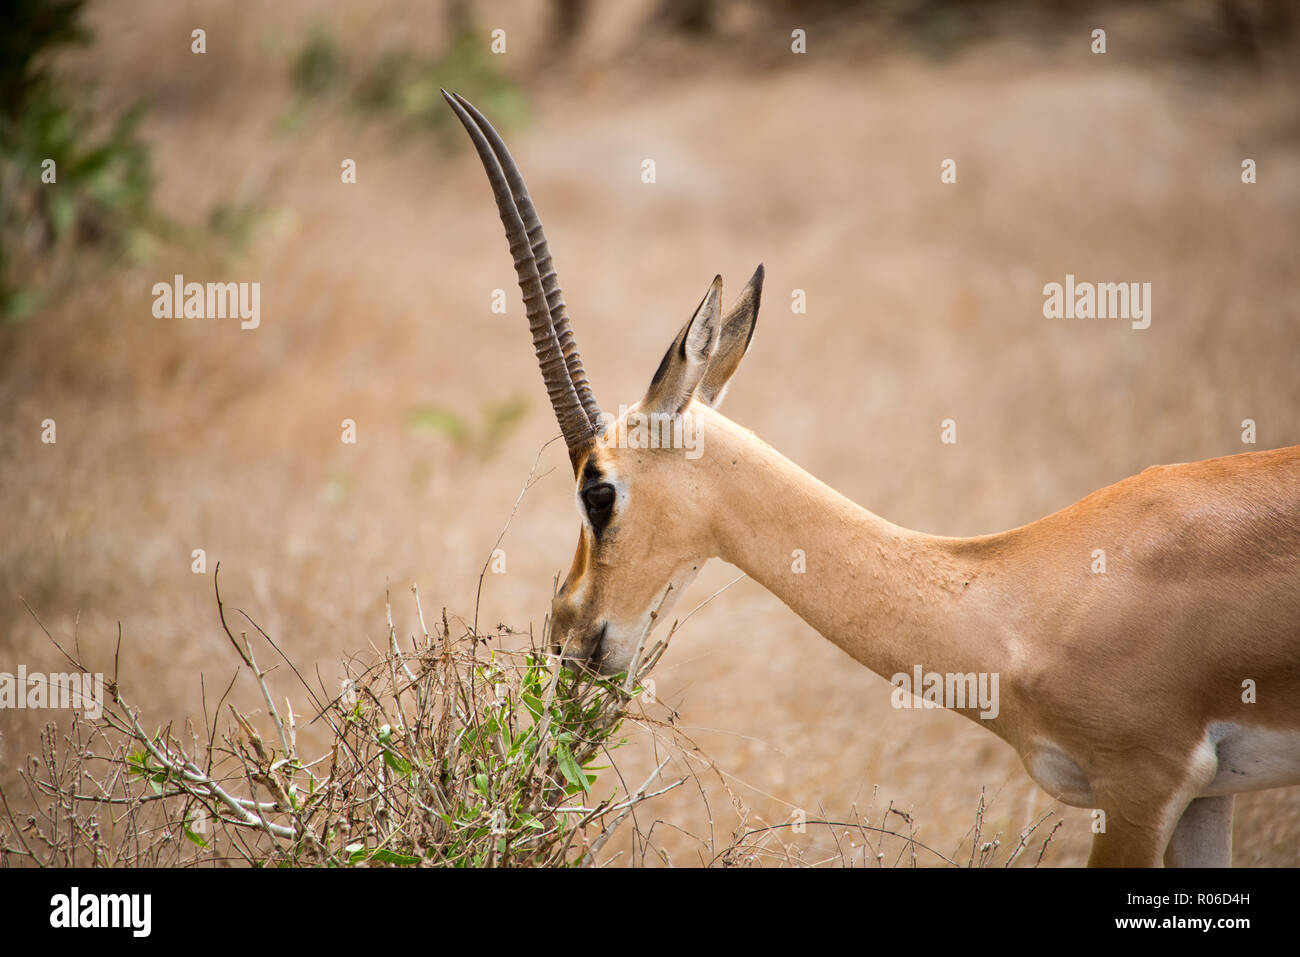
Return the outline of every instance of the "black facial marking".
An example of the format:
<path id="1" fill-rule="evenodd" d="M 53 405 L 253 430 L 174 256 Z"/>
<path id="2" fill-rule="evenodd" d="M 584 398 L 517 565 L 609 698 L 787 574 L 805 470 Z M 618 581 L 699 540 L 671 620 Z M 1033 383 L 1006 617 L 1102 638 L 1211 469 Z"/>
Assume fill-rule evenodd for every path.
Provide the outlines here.
<path id="1" fill-rule="evenodd" d="M 615 498 L 615 491 L 612 485 L 603 484 L 586 488 L 583 493 L 584 502 L 592 512 L 602 512 L 612 508 Z"/>
<path id="2" fill-rule="evenodd" d="M 614 488 L 606 481 L 601 469 L 589 458 L 583 469 L 580 487 L 580 498 L 591 522 L 595 537 L 599 540 L 612 516 L 614 502 L 616 495 Z"/>

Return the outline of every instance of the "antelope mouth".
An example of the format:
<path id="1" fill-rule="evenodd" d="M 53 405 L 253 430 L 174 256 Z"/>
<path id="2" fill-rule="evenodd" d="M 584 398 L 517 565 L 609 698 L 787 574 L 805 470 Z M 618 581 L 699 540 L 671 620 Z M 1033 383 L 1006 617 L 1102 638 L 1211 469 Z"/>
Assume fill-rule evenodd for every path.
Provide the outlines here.
<path id="1" fill-rule="evenodd" d="M 552 644 L 552 650 L 559 658 L 562 666 L 576 673 L 583 672 L 602 674 L 605 654 L 604 642 L 608 629 L 608 622 L 604 622 L 593 636 L 576 644 L 577 650 L 565 651 L 575 644 L 570 640 L 563 644 L 557 643 Z"/>

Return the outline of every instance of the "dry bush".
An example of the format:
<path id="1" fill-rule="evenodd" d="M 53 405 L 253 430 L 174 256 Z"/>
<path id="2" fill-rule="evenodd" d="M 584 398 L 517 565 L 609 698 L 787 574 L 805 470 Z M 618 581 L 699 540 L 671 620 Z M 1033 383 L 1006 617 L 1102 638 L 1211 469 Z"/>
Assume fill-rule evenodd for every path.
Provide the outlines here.
<path id="1" fill-rule="evenodd" d="M 317 720 L 327 722 L 333 739 L 328 752 L 308 759 L 297 750 L 296 731 L 301 718 L 289 700 L 277 706 L 246 630 L 235 635 L 218 585 L 217 602 L 222 625 L 245 670 L 261 687 L 266 706 L 260 722 L 228 705 L 232 725 L 218 740 L 218 723 L 230 687 L 210 714 L 204 700 L 204 725 L 147 732 L 115 671 L 99 720 L 75 716 L 63 739 L 53 724 L 44 730 L 40 756 L 30 756 L 22 775 L 40 812 L 20 823 L 4 795 L 9 832 L 0 841 L 0 854 L 45 865 L 148 866 L 239 860 L 255 866 L 383 864 L 461 866 L 554 866 L 591 864 L 635 808 L 687 780 L 661 780 L 667 757 L 642 785 L 595 798 L 596 764 L 623 741 L 616 736 L 642 688 L 625 674 L 611 679 L 566 670 L 531 641 L 521 652 L 487 645 L 514 635 L 504 631 L 486 637 L 467 625 L 455 630 L 444 613 L 431 632 L 413 587 L 422 633 L 403 651 L 389 617 L 389 647 L 359 666 L 354 662 L 340 692 L 312 686 L 252 618 L 238 612 L 297 676 Z M 678 750 L 694 747 L 667 725 L 658 725 L 665 744 Z M 645 675 L 666 645 L 661 641 L 632 674 Z M 75 670 L 87 672 L 78 651 L 61 649 Z M 109 828 L 100 818 L 105 807 L 118 812 Z"/>
<path id="2" fill-rule="evenodd" d="M 445 611 L 430 631 L 415 586 L 412 590 L 421 630 L 403 651 L 388 611 L 388 648 L 374 650 L 369 663 L 353 661 L 338 694 L 308 682 L 271 637 L 242 610 L 235 611 L 294 673 L 315 714 L 333 735 L 327 752 L 306 759 L 297 746 L 300 717 L 287 697 L 283 710 L 275 702 L 247 631 L 234 632 L 219 588 L 219 567 L 214 576 L 218 616 L 243 670 L 257 682 L 267 706 L 259 724 L 226 702 L 238 673 L 210 712 L 204 695 L 202 728 L 145 730 L 117 671 L 122 635 L 101 716 L 92 720 L 74 712 L 67 732 L 50 723 L 42 731 L 40 755 L 30 755 L 20 773 L 34 809 L 23 821 L 0 789 L 0 865 L 79 866 L 183 866 L 237 863 L 254 866 L 582 866 L 610 864 L 624 853 L 601 856 L 608 841 L 630 820 L 632 863 L 673 862 L 654 842 L 655 823 L 646 828 L 633 811 L 699 774 L 663 777 L 670 762 L 718 772 L 679 728 L 636 709 L 647 676 L 673 635 L 640 652 L 630 673 L 606 678 L 561 667 L 546 641 L 501 630 L 486 636 L 469 624 L 454 629 Z M 1025 829 L 1007 856 L 999 858 L 1000 839 L 982 840 L 984 799 L 982 794 L 966 862 L 919 842 L 911 815 L 889 804 L 877 826 L 855 811 L 850 821 L 811 820 L 801 813 L 781 824 L 750 823 L 751 812 L 718 775 L 740 818 L 726 844 L 701 836 L 699 860 L 709 866 L 1011 866 L 1050 812 Z M 626 740 L 618 735 L 628 717 L 654 733 L 665 757 L 637 788 L 619 784 L 596 797 L 597 763 Z M 824 827 L 834 839 L 835 853 L 810 859 L 800 843 L 782 838 Z M 75 638 L 71 651 L 49 636 L 75 670 L 88 674 Z M 503 638 L 528 639 L 528 648 L 513 651 L 500 645 Z M 223 704 L 232 722 L 217 740 Z M 1033 865 L 1041 862 L 1056 828 L 1045 839 Z"/>

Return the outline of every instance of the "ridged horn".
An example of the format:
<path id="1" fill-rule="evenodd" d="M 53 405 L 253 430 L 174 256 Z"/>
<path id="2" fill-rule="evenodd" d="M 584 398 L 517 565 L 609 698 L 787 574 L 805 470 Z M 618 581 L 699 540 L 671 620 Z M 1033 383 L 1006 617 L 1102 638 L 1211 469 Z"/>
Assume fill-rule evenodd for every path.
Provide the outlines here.
<path id="1" fill-rule="evenodd" d="M 571 328 L 557 274 L 541 222 L 521 174 L 499 134 L 475 107 L 458 94 L 452 94 L 472 116 L 488 140 L 501 165 L 529 239 L 543 287 L 553 327 L 577 396 L 594 428 L 601 428 L 601 413 L 593 394 Z"/>
<path id="2" fill-rule="evenodd" d="M 544 384 L 567 445 L 571 453 L 600 432 L 600 411 L 591 391 L 569 323 L 558 282 L 541 223 L 517 167 L 498 134 L 481 114 L 463 98 L 443 90 L 443 95 L 470 136 L 486 172 L 509 243 Z"/>

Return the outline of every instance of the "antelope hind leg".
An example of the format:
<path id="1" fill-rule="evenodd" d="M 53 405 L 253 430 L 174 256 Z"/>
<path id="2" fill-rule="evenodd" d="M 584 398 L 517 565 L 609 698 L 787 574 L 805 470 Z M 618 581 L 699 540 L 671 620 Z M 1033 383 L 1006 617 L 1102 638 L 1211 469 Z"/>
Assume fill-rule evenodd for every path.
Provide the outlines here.
<path id="1" fill-rule="evenodd" d="M 1191 801 L 1178 822 L 1164 855 L 1165 865 L 1169 867 L 1230 867 L 1232 862 L 1232 839 L 1233 795 L 1197 798 Z"/>

